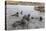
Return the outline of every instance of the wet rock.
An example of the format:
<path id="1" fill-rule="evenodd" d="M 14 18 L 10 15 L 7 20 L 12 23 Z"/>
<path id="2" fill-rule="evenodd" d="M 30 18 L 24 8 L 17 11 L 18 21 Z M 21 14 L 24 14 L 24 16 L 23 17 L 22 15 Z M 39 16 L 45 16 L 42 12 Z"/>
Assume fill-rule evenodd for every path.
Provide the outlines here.
<path id="1" fill-rule="evenodd" d="M 43 19 L 44 18 L 40 17 L 39 21 L 42 21 Z"/>
<path id="2" fill-rule="evenodd" d="M 12 24 L 13 27 L 17 27 L 20 23 L 21 25 L 21 21 L 17 21 Z"/>
<path id="3" fill-rule="evenodd" d="M 28 14 L 28 17 L 30 17 L 30 14 Z"/>
<path id="4" fill-rule="evenodd" d="M 28 21 L 30 20 L 30 14 L 26 15 L 28 16 L 24 15 L 23 18 L 24 19 Z"/>
<path id="5" fill-rule="evenodd" d="M 22 25 L 25 25 L 26 23 L 24 19 L 22 19 L 21 22 Z"/>
<path id="6" fill-rule="evenodd" d="M 31 17 L 31 19 L 34 19 L 34 17 Z"/>
<path id="7" fill-rule="evenodd" d="M 12 15 L 13 16 L 19 17 L 19 13 L 17 11 L 16 14 Z"/>
<path id="8" fill-rule="evenodd" d="M 16 16 L 19 17 L 19 13 L 17 11 Z"/>
<path id="9" fill-rule="evenodd" d="M 30 19 L 30 14 L 28 14 L 28 16 L 26 18 L 27 21 L 31 20 Z"/>
<path id="10" fill-rule="evenodd" d="M 27 24 L 26 20 L 25 19 L 21 19 L 21 25 L 22 29 L 25 29 Z"/>
<path id="11" fill-rule="evenodd" d="M 23 11 L 21 11 L 20 13 L 22 16 L 23 12 Z"/>
<path id="12" fill-rule="evenodd" d="M 14 27 L 17 27 L 17 25 L 18 24 L 14 23 L 13 22 L 12 27 L 16 28 Z"/>

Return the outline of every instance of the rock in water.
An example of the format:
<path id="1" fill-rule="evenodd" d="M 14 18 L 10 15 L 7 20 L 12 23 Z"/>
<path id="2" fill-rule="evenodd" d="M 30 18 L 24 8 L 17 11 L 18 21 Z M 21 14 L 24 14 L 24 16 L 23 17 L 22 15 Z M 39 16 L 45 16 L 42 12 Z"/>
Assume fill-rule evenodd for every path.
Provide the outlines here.
<path id="1" fill-rule="evenodd" d="M 22 16 L 23 12 L 22 10 L 20 14 L 21 14 Z"/>
<path id="2" fill-rule="evenodd" d="M 31 17 L 31 19 L 34 19 L 34 17 Z"/>
<path id="3" fill-rule="evenodd" d="M 18 12 L 15 14 L 11 16 L 14 16 L 19 17 L 19 13 Z"/>
<path id="4" fill-rule="evenodd" d="M 15 22 L 14 24 L 13 22 L 12 27 L 16 27 L 17 26 Z"/>
<path id="5" fill-rule="evenodd" d="M 43 21 L 41 20 L 44 18 L 40 17 L 39 21 Z"/>

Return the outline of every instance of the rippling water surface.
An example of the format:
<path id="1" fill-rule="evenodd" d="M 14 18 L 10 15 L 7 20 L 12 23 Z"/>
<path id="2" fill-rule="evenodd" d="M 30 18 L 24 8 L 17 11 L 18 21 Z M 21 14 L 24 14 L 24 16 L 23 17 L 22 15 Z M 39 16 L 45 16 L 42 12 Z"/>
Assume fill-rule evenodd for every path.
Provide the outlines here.
<path id="1" fill-rule="evenodd" d="M 44 28 L 44 21 L 45 23 L 44 19 L 45 20 L 44 16 L 45 16 L 43 12 L 41 13 L 37 11 L 34 10 L 34 6 L 29 6 L 17 5 L 7 5 L 7 28 L 8 30 L 12 29 L 10 30 L 14 30 L 16 29 L 12 27 L 12 24 L 16 21 L 21 20 L 24 14 L 25 15 L 26 13 L 26 15 L 30 14 L 32 16 L 36 18 L 38 18 L 38 19 L 31 19 L 30 17 L 29 29 L 40 28 Z M 20 13 L 18 18 L 16 17 L 15 17 L 10 16 L 14 14 L 17 12 L 21 13 L 19 12 L 23 11 L 23 15 L 22 16 Z M 42 22 L 39 22 L 39 17 L 40 16 L 44 17 L 43 18 Z"/>

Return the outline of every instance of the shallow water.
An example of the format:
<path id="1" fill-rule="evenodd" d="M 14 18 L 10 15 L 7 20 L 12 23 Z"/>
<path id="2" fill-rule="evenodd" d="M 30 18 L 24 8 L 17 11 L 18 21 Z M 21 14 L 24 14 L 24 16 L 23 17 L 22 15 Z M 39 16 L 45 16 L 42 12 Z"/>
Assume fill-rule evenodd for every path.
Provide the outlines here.
<path id="1" fill-rule="evenodd" d="M 45 21 L 45 16 L 43 12 L 41 13 L 37 11 L 34 10 L 34 6 L 28 6 L 16 5 L 7 5 L 7 16 L 6 14 L 7 18 L 7 29 L 10 30 L 15 30 L 17 28 L 13 28 L 12 25 L 14 22 L 19 21 L 21 20 L 23 16 L 24 15 L 27 14 L 25 15 L 30 14 L 31 16 L 30 16 L 30 21 L 28 25 L 28 29 L 33 29 L 37 28 L 35 29 L 40 28 L 44 28 L 45 23 L 44 25 Z M 21 11 L 22 10 L 23 11 L 23 15 L 21 15 L 20 13 L 19 15 L 19 17 L 14 16 L 10 16 L 16 13 L 18 10 L 19 14 Z M 39 17 L 42 16 L 43 18 L 42 22 L 39 21 Z M 32 15 L 34 17 L 35 19 L 31 19 L 31 17 Z M 19 28 L 21 29 L 20 26 Z M 36 18 L 37 18 L 38 19 L 36 19 Z"/>

